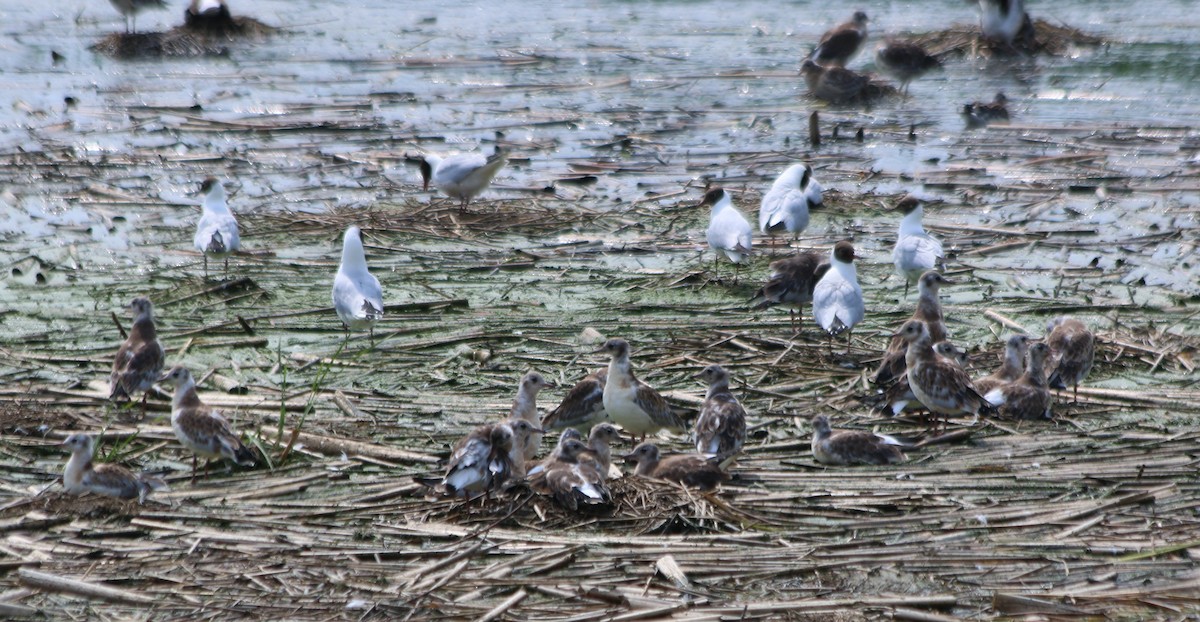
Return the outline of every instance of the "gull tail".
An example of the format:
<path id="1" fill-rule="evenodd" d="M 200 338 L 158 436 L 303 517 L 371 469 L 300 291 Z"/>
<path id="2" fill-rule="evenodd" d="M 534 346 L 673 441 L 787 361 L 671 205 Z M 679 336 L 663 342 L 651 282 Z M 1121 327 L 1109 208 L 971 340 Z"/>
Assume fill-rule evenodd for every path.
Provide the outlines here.
<path id="1" fill-rule="evenodd" d="M 365 319 L 372 320 L 377 320 L 383 317 L 384 313 L 382 309 L 378 308 L 370 301 L 364 299 L 361 310 Z"/>
<path id="2" fill-rule="evenodd" d="M 826 331 L 832 336 L 837 336 L 846 331 L 849 327 L 839 318 L 835 316 L 834 320 L 830 327 Z"/>
<path id="3" fill-rule="evenodd" d="M 206 252 L 217 254 L 224 253 L 227 251 L 227 247 L 222 235 L 219 231 L 214 231 L 206 248 Z"/>

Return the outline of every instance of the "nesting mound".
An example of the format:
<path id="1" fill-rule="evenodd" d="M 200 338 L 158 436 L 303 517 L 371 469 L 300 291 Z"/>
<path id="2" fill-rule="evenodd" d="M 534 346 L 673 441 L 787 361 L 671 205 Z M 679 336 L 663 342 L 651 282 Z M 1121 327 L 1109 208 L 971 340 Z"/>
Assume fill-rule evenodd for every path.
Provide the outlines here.
<path id="1" fill-rule="evenodd" d="M 147 33 L 111 33 L 92 46 L 92 50 L 115 58 L 128 59 L 146 59 L 172 57 L 227 56 L 229 51 L 225 43 L 237 39 L 261 39 L 279 30 L 250 17 L 239 16 L 223 20 L 204 20 L 173 28 L 167 32 Z"/>
<path id="2" fill-rule="evenodd" d="M 1031 28 L 1027 21 L 1011 47 L 983 38 L 977 25 L 955 25 L 948 29 L 915 36 L 909 41 L 919 44 L 935 55 L 954 54 L 965 56 L 1000 57 L 1018 54 L 1046 54 L 1054 56 L 1066 56 L 1079 47 L 1092 47 L 1106 44 L 1107 40 L 1064 25 L 1055 25 L 1040 19 L 1034 21 Z"/>
<path id="3" fill-rule="evenodd" d="M 660 534 L 737 532 L 744 521 L 731 507 L 716 498 L 715 493 L 707 494 L 668 483 L 628 476 L 609 482 L 614 504 L 581 507 L 579 511 L 572 511 L 555 502 L 551 497 L 534 492 L 524 485 L 519 485 L 489 499 L 474 499 L 469 502 L 459 499 L 432 500 L 422 519 L 433 522 L 447 522 L 486 528 L 498 527 L 539 531 L 546 530 L 573 530 L 584 527 L 637 535 Z"/>

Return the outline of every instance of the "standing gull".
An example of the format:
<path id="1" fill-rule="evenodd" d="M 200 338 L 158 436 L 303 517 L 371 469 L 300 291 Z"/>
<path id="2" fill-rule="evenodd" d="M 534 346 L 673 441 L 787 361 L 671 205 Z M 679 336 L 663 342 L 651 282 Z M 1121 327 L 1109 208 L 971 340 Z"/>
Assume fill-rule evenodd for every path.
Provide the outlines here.
<path id="1" fill-rule="evenodd" d="M 918 282 L 919 295 L 916 308 L 911 318 L 927 323 L 931 338 L 934 343 L 945 341 L 948 337 L 939 296 L 940 286 L 953 284 L 955 283 L 933 270 L 923 273 Z M 870 381 L 876 384 L 885 384 L 903 375 L 906 369 L 905 356 L 907 349 L 907 341 L 897 336 L 893 336 L 881 363 Z"/>
<path id="2" fill-rule="evenodd" d="M 842 466 L 862 464 L 871 465 L 883 465 L 902 462 L 906 459 L 899 448 L 889 442 L 885 438 L 872 433 L 860 431 L 832 431 L 828 419 L 825 415 L 817 415 L 811 420 L 814 430 L 811 445 L 812 454 L 815 460 L 822 464 Z"/>
<path id="3" fill-rule="evenodd" d="M 841 24 L 825 33 L 819 43 L 809 57 L 819 65 L 828 66 L 844 67 L 847 63 L 858 51 L 866 40 L 868 35 L 867 24 L 869 20 L 865 12 L 857 10 L 850 21 Z"/>
<path id="4" fill-rule="evenodd" d="M 912 195 L 906 195 L 898 204 L 896 209 L 904 214 L 898 230 L 898 237 L 893 250 L 893 261 L 896 273 L 905 279 L 905 297 L 911 283 L 921 277 L 926 271 L 934 269 L 941 263 L 944 255 L 942 243 L 923 230 L 922 220 L 924 212 L 921 200 Z"/>
<path id="5" fill-rule="evenodd" d="M 815 286 L 813 294 L 813 314 L 818 325 L 832 337 L 847 332 L 847 344 L 853 327 L 864 318 L 865 312 L 862 290 L 858 282 L 853 260 L 857 257 L 850 241 L 841 241 L 836 244 L 830 254 L 830 268 Z"/>
<path id="6" fill-rule="evenodd" d="M 794 164 L 789 167 L 775 180 L 770 189 L 762 198 L 759 214 L 759 228 L 762 233 L 770 233 L 782 230 L 789 232 L 795 239 L 804 231 L 809 222 L 809 210 L 822 204 L 822 187 L 812 176 L 813 168 L 807 164 Z"/>
<path id="7" fill-rule="evenodd" d="M 373 346 L 373 326 L 383 315 L 382 291 L 378 279 L 368 272 L 360 229 L 356 226 L 350 226 L 344 235 L 342 259 L 333 284 L 332 299 L 336 313 L 347 330 L 367 328 Z"/>
<path id="8" fill-rule="evenodd" d="M 553 388 L 555 385 L 546 380 L 541 374 L 534 372 L 529 372 L 522 377 L 517 394 L 513 402 L 510 413 L 510 420 L 524 420 L 534 427 L 538 426 L 538 415 L 536 401 L 538 393 L 545 388 Z M 524 460 L 530 460 L 534 458 L 540 445 L 543 434 L 536 430 L 532 430 L 523 436 L 518 444 Z"/>
<path id="9" fill-rule="evenodd" d="M 201 218 L 198 222 L 194 239 L 194 247 L 203 254 L 205 279 L 208 278 L 207 260 L 209 255 L 224 258 L 225 275 L 228 276 L 228 256 L 240 249 L 240 243 L 238 225 L 226 202 L 226 196 L 222 183 L 214 177 L 208 177 L 203 181 L 200 190 L 204 195 Z"/>
<path id="10" fill-rule="evenodd" d="M 820 254 L 813 253 L 799 253 L 791 257 L 772 262 L 769 266 L 771 273 L 766 284 L 756 292 L 750 302 L 756 303 L 752 308 L 756 310 L 763 309 L 775 304 L 790 303 L 789 315 L 793 331 L 798 332 L 798 322 L 802 322 L 803 305 L 812 301 L 815 286 L 830 268 L 830 264 L 824 261 Z"/>
<path id="11" fill-rule="evenodd" d="M 243 444 L 226 419 L 216 410 L 202 402 L 198 396 L 193 376 L 184 366 L 177 365 L 159 380 L 176 388 L 172 400 L 171 426 L 177 438 L 184 447 L 193 453 L 192 480 L 195 480 L 197 455 L 206 458 L 205 472 L 208 473 L 208 460 L 224 458 L 243 466 L 253 466 L 256 461 L 253 452 Z"/>
<path id="12" fill-rule="evenodd" d="M 167 484 L 161 478 L 143 473 L 134 473 L 122 466 L 114 464 L 93 464 L 93 440 L 88 434 L 77 433 L 69 436 L 62 444 L 71 450 L 72 454 L 65 468 L 63 479 L 64 489 L 69 494 L 91 493 L 123 499 L 137 498 L 140 504 L 152 490 L 167 489 Z"/>
<path id="13" fill-rule="evenodd" d="M 716 456 L 723 459 L 741 451 L 746 438 L 746 411 L 729 389 L 729 374 L 722 366 L 713 364 L 708 366 L 695 376 L 708 384 L 707 393 L 695 426 L 695 444 L 699 453 L 709 456 Z"/>
<path id="14" fill-rule="evenodd" d="M 977 418 L 983 412 L 990 409 L 988 402 L 975 390 L 966 371 L 955 362 L 938 355 L 933 348 L 928 326 L 920 320 L 910 320 L 901 327 L 899 333 L 908 343 L 906 356 L 908 384 L 914 395 L 935 417 L 940 414 L 947 418 L 961 414 L 971 414 Z"/>
<path id="15" fill-rule="evenodd" d="M 900 41 L 889 41 L 876 49 L 875 60 L 876 66 L 884 73 L 898 80 L 901 85 L 901 91 L 904 95 L 908 95 L 908 87 L 912 80 L 931 70 L 942 67 L 941 62 L 918 44 Z"/>
<path id="16" fill-rule="evenodd" d="M 735 265 L 735 284 L 737 280 L 737 266 L 750 255 L 752 243 L 752 228 L 748 221 L 733 205 L 728 192 L 721 188 L 715 187 L 708 191 L 699 206 L 711 206 L 710 223 L 706 231 L 706 238 L 714 253 L 714 272 L 717 272 L 717 266 L 722 255 Z"/>
<path id="17" fill-rule="evenodd" d="M 607 341 L 596 353 L 605 353 L 611 356 L 602 402 L 610 420 L 621 426 L 628 433 L 645 439 L 646 435 L 665 429 L 677 434 L 683 433 L 686 427 L 658 392 L 634 376 L 629 355 L 629 345 L 624 339 L 614 338 Z"/>
<path id="18" fill-rule="evenodd" d="M 1048 336 L 1045 340 L 1049 346 L 1053 362 L 1052 371 L 1048 380 L 1049 386 L 1056 389 L 1065 389 L 1069 384 L 1074 389 L 1073 401 L 1077 401 L 1079 384 L 1085 379 L 1093 365 L 1095 344 L 1094 336 L 1082 322 L 1067 316 L 1063 316 L 1050 321 L 1047 326 Z"/>
<path id="19" fill-rule="evenodd" d="M 902 371 L 900 377 L 889 387 L 884 392 L 884 398 L 877 408 L 891 416 L 897 416 L 907 410 L 917 410 L 922 407 L 913 393 L 908 381 L 906 373 Z M 943 359 L 960 367 L 966 369 L 967 358 L 965 353 L 948 341 L 939 341 L 933 345 L 934 352 Z M 905 362 L 901 357 L 901 363 Z"/>
<path id="20" fill-rule="evenodd" d="M 990 404 L 997 407 L 1001 414 L 1020 419 L 1052 419 L 1051 406 L 1051 396 L 1047 383 L 1044 368 L 1044 363 L 1050 351 L 1046 343 L 1035 343 L 1028 348 L 1026 371 L 1015 381 L 992 389 L 984 396 Z"/>
<path id="21" fill-rule="evenodd" d="M 125 17 L 126 23 L 126 34 L 136 33 L 136 14 L 146 9 L 163 9 L 167 8 L 166 0 L 110 0 L 111 4 Z"/>
<path id="22" fill-rule="evenodd" d="M 507 153 L 498 152 L 489 157 L 476 153 L 451 155 L 443 158 L 432 154 L 424 154 L 419 162 L 423 181 L 423 189 L 427 191 L 431 182 L 445 194 L 460 201 L 460 211 L 466 211 L 471 200 L 489 186 L 494 177 L 507 161 Z"/>
<path id="23" fill-rule="evenodd" d="M 608 418 L 604 409 L 603 396 L 608 372 L 606 368 L 595 370 L 575 384 L 558 406 L 542 419 L 542 428 L 549 429 L 577 428 L 581 432 L 586 434 L 594 426 Z"/>
<path id="24" fill-rule="evenodd" d="M 152 304 L 147 297 L 138 297 L 133 300 L 130 305 L 134 320 L 127 337 L 117 351 L 110 376 L 110 399 L 114 401 L 121 397 L 131 400 L 134 393 L 142 392 L 142 413 L 145 411 L 147 392 L 160 377 L 165 361 L 165 352 L 157 337 Z"/>

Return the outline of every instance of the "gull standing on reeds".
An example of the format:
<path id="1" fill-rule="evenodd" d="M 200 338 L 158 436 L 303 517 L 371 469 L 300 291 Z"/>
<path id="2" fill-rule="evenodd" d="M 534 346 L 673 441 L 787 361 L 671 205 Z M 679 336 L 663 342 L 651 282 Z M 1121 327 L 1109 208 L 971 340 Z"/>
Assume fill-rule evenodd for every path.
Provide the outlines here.
<path id="1" fill-rule="evenodd" d="M 423 189 L 427 191 L 431 182 L 445 194 L 460 201 L 460 211 L 465 212 L 471 200 L 487 188 L 497 173 L 507 161 L 507 154 L 498 151 L 488 158 L 479 153 L 459 154 L 443 157 L 432 154 L 421 155 L 420 166 L 423 182 Z"/>
<path id="2" fill-rule="evenodd" d="M 755 303 L 752 309 L 761 310 L 776 304 L 790 303 L 789 312 L 790 322 L 794 332 L 798 332 L 799 328 L 798 322 L 802 322 L 804 304 L 812 302 L 815 286 L 831 267 L 818 253 L 799 253 L 791 257 L 772 262 L 769 266 L 771 272 L 767 281 L 754 295 L 750 302 Z"/>
<path id="3" fill-rule="evenodd" d="M 1000 414 L 1020 419 L 1052 419 L 1051 406 L 1052 400 L 1046 379 L 1044 364 L 1050 352 L 1049 346 L 1045 343 L 1035 343 L 1028 348 L 1028 363 L 1023 374 L 1015 381 L 994 388 L 984 395 L 985 399 L 999 410 Z"/>
<path id="4" fill-rule="evenodd" d="M 167 8 L 166 0 L 110 0 L 111 4 L 125 17 L 126 25 L 126 33 L 136 33 L 136 14 L 146 9 L 163 9 Z"/>
<path id="5" fill-rule="evenodd" d="M 192 482 L 195 480 L 197 456 L 202 456 L 206 458 L 205 471 L 207 476 L 210 460 L 223 458 L 242 466 L 253 466 L 256 461 L 254 452 L 244 445 L 227 420 L 219 412 L 201 401 L 196 390 L 195 381 L 190 371 L 178 364 L 159 380 L 175 387 L 172 403 L 171 425 L 176 437 L 184 447 L 193 453 Z"/>
<path id="6" fill-rule="evenodd" d="M 1024 372 L 1024 363 L 1029 347 L 1030 338 L 1026 335 L 1014 334 L 1007 339 L 1000 366 L 996 371 L 989 375 L 973 381 L 977 391 L 985 396 L 994 389 L 1017 380 Z"/>
<path id="7" fill-rule="evenodd" d="M 821 65 L 826 66 L 844 67 L 866 41 L 868 34 L 868 17 L 864 11 L 856 11 L 850 21 L 841 24 L 825 33 L 809 58 Z"/>
<path id="8" fill-rule="evenodd" d="M 91 493 L 123 499 L 137 498 L 139 503 L 144 502 L 146 495 L 153 490 L 168 489 L 167 483 L 159 477 L 143 473 L 135 473 L 124 467 L 116 464 L 93 464 L 93 440 L 88 434 L 77 433 L 70 436 L 61 444 L 71 450 L 72 454 L 66 465 L 63 477 L 64 490 L 69 494 Z"/>
<path id="9" fill-rule="evenodd" d="M 694 377 L 705 381 L 709 385 L 694 430 L 696 447 L 698 452 L 707 456 L 718 456 L 723 458 L 739 453 L 744 445 L 746 434 L 746 411 L 729 389 L 729 373 L 721 366 L 714 364 L 706 367 Z"/>
<path id="10" fill-rule="evenodd" d="M 876 49 L 875 58 L 876 66 L 884 73 L 898 80 L 901 85 L 901 93 L 907 96 L 909 84 L 912 80 L 934 69 L 941 68 L 941 62 L 918 44 L 901 41 L 888 41 Z"/>
<path id="11" fill-rule="evenodd" d="M 1045 340 L 1049 346 L 1053 361 L 1052 370 L 1048 382 L 1050 387 L 1064 390 L 1069 386 L 1073 387 L 1073 401 L 1077 402 L 1079 385 L 1087 376 L 1094 363 L 1095 337 L 1092 332 L 1081 322 L 1066 315 L 1052 320 L 1047 325 L 1048 336 Z"/>
<path id="12" fill-rule="evenodd" d="M 931 338 L 934 343 L 945 341 L 948 337 L 939 296 L 940 286 L 955 284 L 937 272 L 932 270 L 923 273 L 918 281 L 919 296 L 916 308 L 911 318 L 927 323 Z M 881 363 L 871 378 L 871 382 L 877 384 L 885 384 L 902 376 L 906 369 L 905 356 L 907 349 L 907 341 L 897 336 L 893 336 Z"/>
<path id="13" fill-rule="evenodd" d="M 811 208 L 821 205 L 823 201 L 821 184 L 812 177 L 813 169 L 809 164 L 794 164 L 789 167 L 775 180 L 770 189 L 762 198 L 759 214 L 759 223 L 760 231 L 765 234 L 785 229 L 796 239 L 805 229 L 809 222 Z"/>
<path id="14" fill-rule="evenodd" d="M 905 298 L 912 282 L 918 280 L 926 271 L 934 269 L 941 264 L 944 256 L 942 243 L 924 231 L 922 220 L 924 212 L 921 200 L 911 194 L 902 198 L 895 209 L 904 215 L 898 228 L 898 237 L 893 250 L 893 260 L 896 273 L 905 280 Z"/>
<path id="15" fill-rule="evenodd" d="M 110 392 L 109 399 L 115 401 L 121 397 L 131 400 L 134 393 L 142 392 L 141 409 L 145 412 L 147 393 L 160 376 L 165 362 L 165 352 L 157 337 L 152 301 L 145 297 L 136 297 L 129 306 L 134 319 L 126 339 L 119 348 L 115 357 L 110 376 Z"/>
<path id="16" fill-rule="evenodd" d="M 228 256 L 240 249 L 239 231 L 237 222 L 227 205 L 225 192 L 222 183 L 214 177 L 207 177 L 201 185 L 200 191 L 204 196 L 202 207 L 202 215 L 197 224 L 194 240 L 194 247 L 203 254 L 205 280 L 208 278 L 207 262 L 209 255 L 224 258 L 225 277 L 228 277 Z"/>
<path id="17" fill-rule="evenodd" d="M 542 421 L 542 428 L 550 430 L 575 428 L 586 435 L 596 424 L 607 420 L 607 414 L 604 409 L 603 396 L 608 372 L 606 368 L 595 370 L 576 383 L 556 408 L 547 414 Z"/>
<path id="18" fill-rule="evenodd" d="M 906 357 L 908 383 L 916 399 L 936 417 L 939 413 L 947 418 L 955 415 L 966 414 L 974 415 L 977 420 L 980 414 L 991 409 L 990 404 L 977 392 L 965 370 L 955 362 L 949 360 L 935 353 L 927 324 L 919 320 L 908 320 L 897 333 L 908 342 Z"/>
<path id="19" fill-rule="evenodd" d="M 528 372 L 522 378 L 510 411 L 510 420 L 523 420 L 529 423 L 535 429 L 524 435 L 519 440 L 518 445 L 524 460 L 531 460 L 535 457 L 540 446 L 543 435 L 539 427 L 536 400 L 540 391 L 546 388 L 552 388 L 556 386 L 537 372 Z"/>
<path id="20" fill-rule="evenodd" d="M 383 315 L 382 289 L 377 278 L 368 271 L 360 229 L 356 226 L 350 226 L 344 235 L 342 259 L 333 284 L 332 299 L 335 310 L 346 331 L 368 329 L 370 339 L 373 346 L 373 326 Z"/>
<path id="21" fill-rule="evenodd" d="M 594 353 L 606 353 L 611 357 L 603 397 L 604 407 L 610 420 L 619 425 L 627 432 L 644 440 L 647 435 L 665 429 L 680 435 L 687 427 L 675 414 L 662 396 L 650 386 L 635 377 L 632 369 L 629 352 L 629 345 L 624 339 L 612 338 Z"/>
<path id="22" fill-rule="evenodd" d="M 714 253 L 714 272 L 716 272 L 720 257 L 723 255 L 735 265 L 735 285 L 738 277 L 738 267 L 750 255 L 752 244 L 752 227 L 745 217 L 733 206 L 729 193 L 722 188 L 714 187 L 707 191 L 698 207 L 711 206 L 710 222 L 706 232 L 706 238 Z"/>
<path id="23" fill-rule="evenodd" d="M 828 419 L 825 415 L 817 415 L 812 418 L 813 434 L 811 442 L 811 451 L 814 458 L 820 464 L 843 466 L 863 464 L 868 465 L 883 465 L 904 462 L 905 456 L 890 439 L 872 433 L 860 431 L 832 431 Z"/>
<path id="24" fill-rule="evenodd" d="M 697 454 L 685 454 L 662 456 L 659 448 L 654 443 L 640 443 L 633 452 L 622 457 L 626 463 L 636 463 L 635 476 L 666 480 L 705 491 L 710 491 L 716 488 L 720 482 L 729 479 L 729 475 L 722 470 L 716 457 L 711 459 Z"/>
<path id="25" fill-rule="evenodd" d="M 856 257 L 853 245 L 848 241 L 841 241 L 835 245 L 830 254 L 830 267 L 814 288 L 812 305 L 814 318 L 819 326 L 832 338 L 846 331 L 848 345 L 852 328 L 864 318 L 865 310 L 862 291 L 853 262 Z"/>
<path id="26" fill-rule="evenodd" d="M 906 372 L 902 372 L 899 378 L 889 387 L 885 390 L 883 400 L 876 408 L 890 416 L 897 416 L 907 410 L 916 410 L 922 407 L 912 391 L 907 378 Z M 948 341 L 939 341 L 933 345 L 934 352 L 943 359 L 966 370 L 967 357 L 965 353 Z"/>

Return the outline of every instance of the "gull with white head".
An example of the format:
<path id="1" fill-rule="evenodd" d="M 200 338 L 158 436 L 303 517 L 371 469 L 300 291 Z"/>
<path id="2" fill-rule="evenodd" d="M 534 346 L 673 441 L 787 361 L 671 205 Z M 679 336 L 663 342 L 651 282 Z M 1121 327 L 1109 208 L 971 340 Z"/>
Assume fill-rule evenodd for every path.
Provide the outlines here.
<path id="1" fill-rule="evenodd" d="M 240 249 L 240 242 L 238 225 L 226 202 L 226 195 L 222 183 L 214 177 L 207 177 L 201 185 L 200 191 L 204 196 L 202 207 L 203 213 L 197 225 L 194 241 L 195 248 L 203 254 L 205 276 L 206 280 L 208 276 L 207 260 L 209 255 L 224 258 L 226 277 L 228 273 L 228 256 Z"/>
<path id="2" fill-rule="evenodd" d="M 366 263 L 361 231 L 358 226 L 350 226 L 344 234 L 342 259 L 334 280 L 332 299 L 335 310 L 347 331 L 367 328 L 373 345 L 373 326 L 383 315 L 382 289 L 377 278 L 369 272 Z"/>

